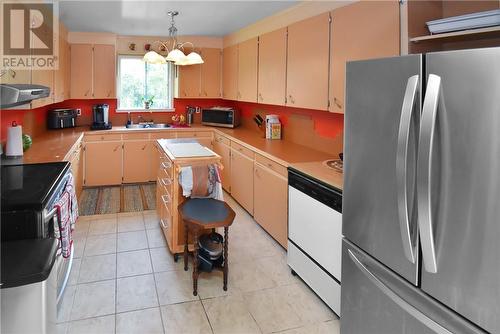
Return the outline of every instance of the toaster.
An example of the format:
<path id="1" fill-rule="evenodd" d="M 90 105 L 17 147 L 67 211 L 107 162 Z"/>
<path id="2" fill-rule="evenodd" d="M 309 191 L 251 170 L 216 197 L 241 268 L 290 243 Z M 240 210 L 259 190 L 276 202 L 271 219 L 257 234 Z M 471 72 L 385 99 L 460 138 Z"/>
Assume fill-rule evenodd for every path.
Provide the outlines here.
<path id="1" fill-rule="evenodd" d="M 59 129 L 75 127 L 76 125 L 77 109 L 53 109 L 48 112 L 47 125 L 48 129 Z"/>

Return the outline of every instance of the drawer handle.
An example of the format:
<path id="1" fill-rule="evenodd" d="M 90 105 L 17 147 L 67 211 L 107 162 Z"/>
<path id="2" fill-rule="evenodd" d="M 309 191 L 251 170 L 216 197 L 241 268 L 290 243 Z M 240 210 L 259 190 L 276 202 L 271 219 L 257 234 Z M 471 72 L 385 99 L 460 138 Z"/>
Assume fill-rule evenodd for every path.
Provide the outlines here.
<path id="1" fill-rule="evenodd" d="M 172 180 L 169 178 L 162 178 L 161 180 L 164 186 L 168 186 L 172 184 Z"/>
<path id="2" fill-rule="evenodd" d="M 160 224 L 164 229 L 168 229 L 168 225 L 162 220 L 164 219 L 160 219 Z"/>
<path id="3" fill-rule="evenodd" d="M 335 97 L 334 98 L 334 103 L 338 108 L 342 109 L 342 103 L 341 105 L 340 100 Z"/>
<path id="4" fill-rule="evenodd" d="M 161 195 L 162 200 L 165 204 L 170 203 L 170 196 L 166 194 L 162 194 L 164 195 Z"/>
<path id="5" fill-rule="evenodd" d="M 295 101 L 292 95 L 290 93 L 289 98 L 290 102 L 293 104 L 295 104 Z"/>
<path id="6" fill-rule="evenodd" d="M 143 150 L 145 150 L 147 146 L 147 144 L 143 146 L 142 149 Z"/>
<path id="7" fill-rule="evenodd" d="M 104 140 L 106 138 L 103 136 L 101 136 L 101 140 Z"/>
<path id="8" fill-rule="evenodd" d="M 161 165 L 160 166 L 166 169 L 170 169 L 172 166 L 170 162 L 161 162 Z"/>
<path id="9" fill-rule="evenodd" d="M 121 145 L 119 145 L 115 147 L 113 151 L 116 152 Z"/>
<path id="10" fill-rule="evenodd" d="M 271 163 L 267 163 L 267 165 L 269 168 L 273 168 L 273 165 Z"/>

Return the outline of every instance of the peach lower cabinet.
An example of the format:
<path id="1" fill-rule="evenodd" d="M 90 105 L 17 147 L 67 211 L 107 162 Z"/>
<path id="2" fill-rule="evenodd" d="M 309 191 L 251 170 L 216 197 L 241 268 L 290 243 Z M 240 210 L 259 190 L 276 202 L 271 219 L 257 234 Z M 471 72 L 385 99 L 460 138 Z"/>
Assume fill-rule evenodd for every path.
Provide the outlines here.
<path id="1" fill-rule="evenodd" d="M 287 203 L 288 199 L 287 184 L 287 168 L 263 155 L 251 146 L 213 130 L 171 129 L 167 130 L 137 131 L 129 130 L 105 132 L 86 133 L 84 137 L 83 186 L 89 187 L 93 186 L 114 185 L 125 183 L 157 182 L 157 210 L 160 217 L 164 217 L 161 221 L 164 230 L 172 224 L 169 219 L 171 211 L 166 209 L 164 201 L 174 201 L 171 195 L 177 193 L 176 188 L 169 192 L 168 179 L 176 180 L 176 176 L 171 174 L 165 175 L 166 171 L 160 172 L 167 167 L 159 167 L 172 162 L 165 161 L 164 153 L 158 150 L 156 140 L 162 138 L 195 138 L 203 145 L 213 149 L 220 157 L 221 162 L 224 167 L 221 173 L 223 188 L 276 240 L 284 247 L 287 248 Z M 173 236 L 167 233 L 165 235 L 172 245 L 171 250 L 178 252 L 182 240 L 171 239 L 177 236 L 176 228 L 172 229 Z M 177 182 L 173 182 L 173 188 Z"/>
<path id="2" fill-rule="evenodd" d="M 84 150 L 83 165 L 84 172 L 83 179 L 83 186 L 89 187 L 93 186 L 116 185 L 124 183 L 139 183 L 156 181 L 159 160 L 158 153 L 155 147 L 155 140 L 162 138 L 196 138 L 202 145 L 212 148 L 213 131 L 165 130 L 148 132 L 144 130 L 137 131 L 125 130 L 121 132 L 117 131 L 104 132 L 104 131 L 85 133 L 84 138 L 83 152 Z"/>
<path id="3" fill-rule="evenodd" d="M 288 185 L 287 168 L 280 164 L 262 155 L 248 146 L 220 134 L 215 133 L 214 150 L 221 157 L 224 168 L 222 174 L 223 188 L 241 205 L 252 215 L 259 225 L 263 228 L 278 242 L 286 249 L 288 230 L 287 221 Z"/>

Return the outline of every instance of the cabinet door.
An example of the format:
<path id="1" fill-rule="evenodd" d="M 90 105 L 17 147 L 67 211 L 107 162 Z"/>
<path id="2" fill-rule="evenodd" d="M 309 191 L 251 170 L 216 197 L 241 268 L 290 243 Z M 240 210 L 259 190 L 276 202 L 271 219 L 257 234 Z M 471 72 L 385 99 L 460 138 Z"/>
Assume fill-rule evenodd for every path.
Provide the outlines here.
<path id="1" fill-rule="evenodd" d="M 253 194 L 253 165 L 254 163 L 252 159 L 234 149 L 231 149 L 231 196 L 244 208 L 253 216 L 254 201 Z"/>
<path id="2" fill-rule="evenodd" d="M 223 49 L 223 98 L 230 100 L 237 100 L 238 82 L 238 45 L 234 45 Z"/>
<path id="3" fill-rule="evenodd" d="M 285 105 L 286 85 L 286 56 L 287 50 L 286 46 L 287 32 L 286 27 L 260 36 L 259 41 L 258 85 L 258 102 L 261 103 L 277 105 Z"/>
<path id="4" fill-rule="evenodd" d="M 149 146 L 150 161 L 151 161 L 150 167 L 150 172 L 149 181 L 155 181 L 157 180 L 159 164 L 160 162 L 160 154 L 157 147 L 156 146 L 156 141 L 154 140 L 155 141 L 150 141 Z"/>
<path id="5" fill-rule="evenodd" d="M 344 113 L 345 81 L 346 62 L 350 61 L 393 56 L 398 56 L 400 52 L 400 45 L 399 2 L 395 1 L 364 1 L 336 9 L 332 13 L 331 51 L 330 94 L 330 104 L 329 111 L 337 113 Z"/>
<path id="6" fill-rule="evenodd" d="M 288 27 L 287 90 L 287 106 L 323 110 L 328 110 L 329 57 L 329 39 L 330 27 L 329 20 L 330 16 L 328 12 L 293 24 Z"/>
<path id="7" fill-rule="evenodd" d="M 149 140 L 143 140 L 139 141 L 125 141 L 123 144 L 123 183 L 132 183 L 145 182 L 149 181 L 151 172 L 151 165 L 150 144 Z"/>
<path id="8" fill-rule="evenodd" d="M 221 98 L 221 50 L 214 48 L 203 48 L 201 54 L 205 63 L 201 65 L 201 96 L 205 98 Z"/>
<path id="9" fill-rule="evenodd" d="M 115 47 L 112 45 L 99 45 L 95 44 L 93 52 L 93 98 L 113 98 L 116 96 L 115 89 L 115 83 L 116 79 L 115 70 Z"/>
<path id="10" fill-rule="evenodd" d="M 221 172 L 222 184 L 223 189 L 231 193 L 231 150 L 229 146 L 223 143 L 218 139 L 221 137 L 217 137 L 214 142 L 214 151 L 221 157 L 221 161 L 223 168 Z"/>
<path id="11" fill-rule="evenodd" d="M 72 99 L 88 99 L 92 98 L 93 70 L 93 52 L 91 44 L 72 44 L 70 49 L 71 51 L 71 72 L 70 95 Z"/>
<path id="12" fill-rule="evenodd" d="M 122 180 L 122 142 L 110 141 L 108 142 L 93 142 L 85 144 L 85 178 L 84 182 L 85 186 L 89 186 L 112 185 L 121 184 Z"/>
<path id="13" fill-rule="evenodd" d="M 258 63 L 258 38 L 253 38 L 239 44 L 238 49 L 238 90 L 237 97 L 239 101 L 253 102 L 257 102 L 257 85 Z"/>
<path id="14" fill-rule="evenodd" d="M 287 191 L 288 183 L 287 178 L 282 176 L 268 168 L 256 163 L 254 170 L 254 219 L 277 241 L 286 249 L 288 232 L 287 221 Z"/>
<path id="15" fill-rule="evenodd" d="M 54 103 L 54 70 L 39 70 L 33 69 L 31 76 L 31 80 L 33 84 L 41 85 L 49 87 L 50 91 L 50 95 L 45 98 L 33 100 L 31 104 L 31 108 L 36 108 Z"/>
<path id="16" fill-rule="evenodd" d="M 178 66 L 179 74 L 179 87 L 178 98 L 196 98 L 200 97 L 201 71 L 201 65 L 189 65 L 185 66 Z"/>
<path id="17" fill-rule="evenodd" d="M 65 90 L 70 84 L 65 82 L 65 71 L 67 71 L 66 64 L 66 59 L 68 56 L 66 48 L 67 44 L 66 37 L 67 39 L 67 33 L 65 28 L 63 24 L 59 24 L 58 40 L 59 44 L 59 53 L 57 61 L 58 63 L 58 68 L 53 72 L 54 76 L 54 103 L 60 102 L 64 100 Z"/>
<path id="18" fill-rule="evenodd" d="M 80 145 L 73 153 L 70 160 L 71 166 L 71 170 L 73 177 L 75 186 L 75 190 L 77 197 L 78 198 L 80 194 L 82 186 L 83 173 L 81 159 L 82 155 L 82 151 Z"/>

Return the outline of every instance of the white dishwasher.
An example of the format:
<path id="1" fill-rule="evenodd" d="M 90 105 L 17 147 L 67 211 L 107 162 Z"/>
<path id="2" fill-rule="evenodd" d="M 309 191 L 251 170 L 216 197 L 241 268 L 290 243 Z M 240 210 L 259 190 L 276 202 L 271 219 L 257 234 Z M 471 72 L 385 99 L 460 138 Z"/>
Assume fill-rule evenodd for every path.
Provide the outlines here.
<path id="1" fill-rule="evenodd" d="M 292 272 L 300 276 L 321 299 L 336 313 L 340 316 L 340 291 L 342 236 L 342 195 L 341 191 L 318 181 L 293 169 L 289 168 L 288 177 L 289 184 L 288 189 L 289 194 L 288 217 L 288 251 L 287 260 Z"/>

